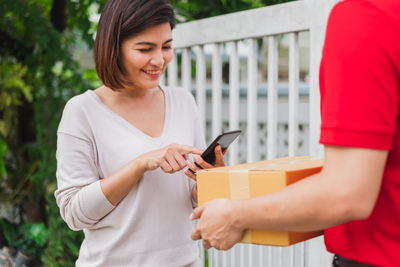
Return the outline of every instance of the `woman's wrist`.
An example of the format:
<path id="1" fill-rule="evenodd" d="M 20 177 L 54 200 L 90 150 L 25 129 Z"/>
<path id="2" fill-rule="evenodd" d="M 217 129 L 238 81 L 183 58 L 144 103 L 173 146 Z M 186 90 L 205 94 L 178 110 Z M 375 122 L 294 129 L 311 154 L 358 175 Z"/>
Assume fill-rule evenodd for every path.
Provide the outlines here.
<path id="1" fill-rule="evenodd" d="M 139 157 L 131 161 L 131 166 L 132 174 L 137 175 L 138 175 L 142 176 L 147 170 L 147 162 L 143 159 Z"/>

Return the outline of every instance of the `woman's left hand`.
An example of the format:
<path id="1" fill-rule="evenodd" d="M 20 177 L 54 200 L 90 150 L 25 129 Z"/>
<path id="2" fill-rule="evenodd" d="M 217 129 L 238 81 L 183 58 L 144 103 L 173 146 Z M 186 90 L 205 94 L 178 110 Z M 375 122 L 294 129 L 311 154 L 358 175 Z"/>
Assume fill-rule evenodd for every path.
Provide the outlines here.
<path id="1" fill-rule="evenodd" d="M 227 148 L 223 153 L 220 145 L 216 146 L 214 151 L 215 151 L 216 160 L 214 165 L 210 164 L 202 159 L 201 157 L 197 155 L 193 155 L 194 161 L 194 162 L 187 160 L 187 164 L 189 169 L 186 170 L 185 173 L 187 176 L 196 181 L 196 177 L 195 173 L 199 170 L 225 166 L 224 157 L 225 152 L 226 154 Z M 189 171 L 190 168 L 193 172 Z"/>

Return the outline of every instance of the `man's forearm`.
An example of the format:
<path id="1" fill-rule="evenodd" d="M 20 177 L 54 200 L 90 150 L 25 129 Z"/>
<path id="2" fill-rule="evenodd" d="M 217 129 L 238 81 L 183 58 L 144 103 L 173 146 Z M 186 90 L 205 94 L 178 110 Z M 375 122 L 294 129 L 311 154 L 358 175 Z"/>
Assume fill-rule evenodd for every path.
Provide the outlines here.
<path id="1" fill-rule="evenodd" d="M 354 148 L 334 147 L 327 146 L 326 149 L 324 166 L 321 172 L 299 181 L 277 192 L 234 203 L 236 211 L 237 224 L 242 228 L 250 228 L 272 230 L 307 231 L 323 229 L 352 220 L 359 220 L 367 218 L 373 210 L 379 190 L 382 178 L 383 170 L 386 161 L 387 151 Z"/>
<path id="2" fill-rule="evenodd" d="M 275 230 L 305 231 L 318 230 L 326 228 L 343 222 L 350 219 L 346 214 L 346 209 L 347 205 L 340 205 L 340 201 L 345 201 L 345 197 L 337 193 L 333 192 L 332 187 L 320 178 L 321 174 L 316 174 L 289 186 L 281 191 L 261 196 L 247 200 L 239 201 L 234 204 L 237 216 L 237 222 L 238 226 L 245 229 L 250 228 L 256 229 Z"/>

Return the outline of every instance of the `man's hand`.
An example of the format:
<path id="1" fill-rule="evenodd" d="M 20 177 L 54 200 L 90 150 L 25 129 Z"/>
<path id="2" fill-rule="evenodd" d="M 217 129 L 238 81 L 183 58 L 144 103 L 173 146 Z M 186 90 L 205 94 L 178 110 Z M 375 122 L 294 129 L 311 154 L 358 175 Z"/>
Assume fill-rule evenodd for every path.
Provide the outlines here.
<path id="1" fill-rule="evenodd" d="M 211 247 L 221 250 L 227 250 L 233 247 L 236 243 L 240 241 L 244 233 L 244 229 L 237 226 L 237 212 L 236 208 L 240 201 L 233 201 L 226 199 L 218 199 L 206 203 L 202 206 L 195 209 L 191 216 L 191 220 L 200 219 L 196 227 L 191 234 L 191 238 L 194 240 L 202 239 L 204 248 L 208 249 Z"/>

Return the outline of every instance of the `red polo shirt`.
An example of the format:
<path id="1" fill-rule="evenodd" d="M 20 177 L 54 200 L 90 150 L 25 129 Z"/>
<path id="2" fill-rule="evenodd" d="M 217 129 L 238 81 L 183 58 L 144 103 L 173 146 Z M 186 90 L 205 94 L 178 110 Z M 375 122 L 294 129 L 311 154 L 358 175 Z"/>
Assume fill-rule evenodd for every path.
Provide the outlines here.
<path id="1" fill-rule="evenodd" d="M 345 0 L 337 4 L 331 12 L 328 23 L 320 70 L 321 106 L 322 123 L 320 140 L 321 144 L 388 150 L 389 154 L 384 173 L 380 192 L 374 210 L 367 220 L 353 221 L 325 230 L 325 243 L 328 251 L 338 254 L 346 258 L 379 266 L 400 266 L 400 114 L 399 110 L 400 102 L 400 0 Z"/>

